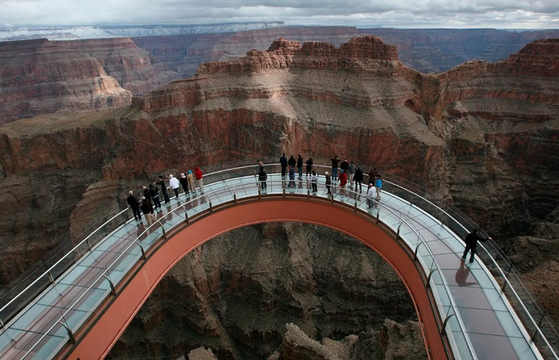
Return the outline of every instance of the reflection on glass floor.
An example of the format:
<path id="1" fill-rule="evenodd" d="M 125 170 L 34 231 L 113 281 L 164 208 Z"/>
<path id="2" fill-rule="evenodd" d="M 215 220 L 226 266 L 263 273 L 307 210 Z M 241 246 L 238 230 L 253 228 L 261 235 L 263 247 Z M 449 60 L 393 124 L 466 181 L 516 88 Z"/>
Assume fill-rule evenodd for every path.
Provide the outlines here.
<path id="1" fill-rule="evenodd" d="M 205 194 L 191 192 L 188 196 L 182 194 L 178 199 L 174 198 L 155 214 L 159 222 L 149 229 L 145 223 L 131 219 L 107 236 L 78 261 L 48 289 L 39 294 L 29 306 L 4 327 L 0 339 L 0 358 L 32 358 L 43 359 L 53 357 L 69 339 L 70 333 L 76 331 L 88 318 L 105 298 L 111 293 L 112 289 L 142 257 L 147 250 L 173 228 L 217 205 L 259 195 L 259 185 L 254 176 L 245 176 L 204 185 Z M 431 275 L 430 282 L 442 319 L 455 312 L 455 316 L 451 316 L 446 326 L 457 358 L 468 359 L 540 359 L 539 353 L 527 339 L 526 333 L 508 302 L 501 294 L 497 283 L 483 263 L 466 264 L 459 259 L 464 248 L 461 239 L 429 214 L 394 195 L 383 190 L 380 203 L 370 209 L 363 194 L 332 187 L 334 204 L 343 203 L 368 213 L 398 234 L 416 255 L 427 273 Z M 266 189 L 260 192 L 261 197 L 293 194 L 329 198 L 324 183 L 324 178 L 320 176 L 317 194 L 310 192 L 310 184 L 305 180 L 290 181 L 272 173 L 268 178 Z"/>

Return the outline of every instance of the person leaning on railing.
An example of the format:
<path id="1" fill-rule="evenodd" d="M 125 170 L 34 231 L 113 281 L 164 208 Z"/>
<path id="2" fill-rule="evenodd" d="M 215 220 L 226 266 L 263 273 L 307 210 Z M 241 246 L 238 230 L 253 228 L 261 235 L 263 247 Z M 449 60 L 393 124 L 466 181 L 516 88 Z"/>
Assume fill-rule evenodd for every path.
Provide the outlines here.
<path id="1" fill-rule="evenodd" d="M 485 238 L 479 235 L 479 230 L 475 229 L 465 237 L 465 241 L 466 245 L 462 258 L 462 260 L 466 260 L 467 255 L 470 250 L 471 254 L 469 262 L 471 263 L 475 260 L 474 259 L 475 254 L 478 240 L 484 242 L 488 240 L 492 240 L 492 238 L 491 237 Z"/>

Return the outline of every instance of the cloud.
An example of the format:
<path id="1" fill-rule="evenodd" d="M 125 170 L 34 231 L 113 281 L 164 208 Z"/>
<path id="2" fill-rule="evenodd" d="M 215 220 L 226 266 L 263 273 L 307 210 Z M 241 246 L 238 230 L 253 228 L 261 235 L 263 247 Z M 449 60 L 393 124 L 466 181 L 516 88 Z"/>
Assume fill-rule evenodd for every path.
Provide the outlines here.
<path id="1" fill-rule="evenodd" d="M 230 22 L 283 21 L 289 25 L 333 25 L 403 27 L 464 27 L 531 28 L 557 28 L 559 24 L 559 2 L 555 0 L 474 0 L 467 2 L 452 0 L 401 0 L 397 1 L 375 0 L 235 0 L 100 0 L 96 1 L 70 0 L 0 0 L 0 25 L 9 26 L 39 26 L 131 24 L 200 24 Z"/>

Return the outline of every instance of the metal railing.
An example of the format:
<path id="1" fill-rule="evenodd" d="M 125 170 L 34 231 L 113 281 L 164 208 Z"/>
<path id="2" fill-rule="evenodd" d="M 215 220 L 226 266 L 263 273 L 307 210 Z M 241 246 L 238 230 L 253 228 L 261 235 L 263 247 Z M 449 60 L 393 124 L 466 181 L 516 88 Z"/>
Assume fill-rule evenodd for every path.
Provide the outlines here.
<path id="1" fill-rule="evenodd" d="M 213 206 L 230 203 L 245 198 L 261 198 L 273 194 L 286 194 L 287 180 L 275 181 L 267 181 L 268 187 L 265 195 L 259 189 L 256 196 L 253 189 L 259 187 L 259 182 L 249 178 L 246 184 L 229 184 L 230 182 L 239 180 L 222 180 L 223 187 L 218 190 L 206 191 L 201 198 L 193 199 L 173 209 L 171 213 L 178 215 L 184 213 L 185 221 L 189 221 L 188 210 L 195 201 L 206 206 L 195 215 L 200 216 L 211 211 Z M 159 239 L 166 239 L 166 233 L 180 224 L 176 224 L 165 230 L 165 217 L 157 219 L 155 223 L 148 227 L 124 249 L 120 253 L 92 283 L 88 288 L 83 291 L 40 338 L 31 346 L 23 357 L 28 357 L 43 340 L 61 326 L 66 330 L 70 340 L 74 341 L 74 332 L 67 323 L 66 319 L 82 300 L 101 282 L 108 281 L 112 292 L 114 293 L 115 285 L 111 279 L 112 272 L 130 252 L 132 248 L 140 247 L 142 255 L 139 259 L 145 258 L 146 250 L 142 244 L 142 240 L 147 234 L 152 233 L 158 228 L 162 229 L 162 233 L 158 235 Z M 395 233 L 398 240 L 402 226 L 407 226 L 418 241 L 415 251 L 404 243 L 409 249 L 409 255 L 415 257 L 413 261 L 419 261 L 427 279 L 425 286 L 430 288 L 431 275 L 435 273 L 442 274 L 441 270 L 436 261 L 434 256 L 426 242 L 414 225 L 407 222 L 401 212 L 379 205 L 376 220 L 372 215 L 361 209 L 367 200 L 358 194 L 348 190 L 347 194 L 353 194 L 355 199 L 353 204 L 354 208 L 371 217 L 372 221 L 379 221 L 379 211 L 388 211 L 399 219 L 396 229 L 392 229 Z M 446 327 L 448 323 L 454 321 L 461 330 L 462 335 L 466 332 L 455 303 L 446 285 L 441 288 L 447 293 L 444 298 L 449 299 L 449 304 L 431 303 L 433 310 L 438 312 L 442 320 L 440 327 L 441 334 L 446 333 Z M 464 335 L 463 341 L 467 344 L 467 353 L 472 360 L 477 358 L 468 337 Z M 427 256 L 431 259 L 430 264 L 416 255 L 421 244 L 427 252 Z M 234 197 L 233 199 L 221 200 L 219 195 L 225 190 Z M 301 196 L 308 197 L 310 194 L 308 188 L 306 192 L 290 194 L 287 189 L 288 196 Z M 449 352 L 460 352 L 454 341 L 450 341 L 452 348 Z M 331 202 L 352 206 L 344 201 L 337 200 L 332 197 Z M 440 276 L 440 282 L 445 282 L 444 277 Z M 449 306 L 445 313 L 444 306 Z M 224 170 L 215 174 L 225 173 Z M 218 201 L 212 205 L 212 200 Z"/>
<path id="2" fill-rule="evenodd" d="M 502 278 L 501 292 L 505 294 L 516 310 L 526 328 L 531 334 L 531 339 L 546 358 L 559 359 L 559 335 L 550 317 L 539 306 L 516 273 L 512 263 L 494 241 L 488 240 L 485 247 L 483 243 L 479 243 L 476 254 L 492 271 L 494 275 Z M 383 175 L 383 189 L 388 188 L 390 192 L 425 210 L 463 239 L 472 229 L 479 229 L 481 234 L 488 238 L 487 233 L 482 229 L 469 217 L 453 206 L 446 204 L 438 204 L 436 199 L 428 199 L 428 192 L 415 184 L 391 174 Z M 330 167 L 319 165 L 316 167 L 329 171 Z M 421 195 L 407 188 L 412 187 L 418 191 L 422 191 Z M 364 174 L 364 178 L 368 178 L 368 174 Z M 398 184 L 403 182 L 406 186 Z M 522 291 L 522 296 L 517 290 Z"/>
<path id="3" fill-rule="evenodd" d="M 42 283 L 43 288 L 56 281 L 57 277 L 52 274 L 59 273 L 58 268 L 64 259 L 71 259 L 71 254 L 77 255 L 84 252 L 84 247 L 90 248 L 92 245 L 87 243 L 91 237 L 87 237 L 77 245 L 71 251 L 67 253 L 32 283 L 33 284 L 28 286 L 17 296 L 0 309 L 0 314 L 3 318 L 5 312 L 19 299 L 23 299 L 23 294 L 27 294 L 33 297 L 37 294 L 37 290 L 34 285 Z M 424 197 L 408 190 L 401 186 L 388 180 L 384 181 L 385 188 L 391 186 L 397 189 L 397 193 L 403 192 L 409 195 L 403 197 L 403 198 L 420 207 L 424 206 L 428 208 L 433 208 L 435 215 L 439 212 L 441 217 L 440 222 L 455 231 L 453 227 L 459 227 L 457 234 L 467 232 L 466 228 L 448 212 Z M 488 257 L 487 264 L 494 265 L 500 276 L 504 279 L 504 283 L 512 294 L 514 302 L 519 304 L 518 308 L 522 309 L 528 315 L 522 319 L 528 319 L 532 324 L 534 331 L 549 349 L 550 355 L 557 359 L 556 353 L 537 323 L 534 319 L 529 310 L 524 304 L 518 293 L 514 290 L 513 285 L 508 279 L 507 275 L 511 272 L 504 271 L 488 250 L 487 255 L 483 255 L 483 260 Z M 227 180 L 233 178 L 250 173 L 256 175 L 258 167 L 254 165 L 250 165 L 236 168 L 217 171 L 206 175 L 204 178 L 206 187 L 218 181 L 224 183 L 231 193 L 231 189 L 227 186 Z M 127 211 L 123 210 L 111 218 L 101 226 L 96 229 L 93 233 L 99 232 L 108 222 L 113 221 Z M 189 202 L 171 211 L 173 212 L 183 209 L 188 220 L 188 214 L 185 207 Z M 142 244 L 141 237 L 146 234 L 147 228 L 133 244 Z M 65 324 L 64 315 L 60 320 L 51 327 L 50 331 L 58 324 Z M 274 164 L 267 164 L 266 168 L 279 169 L 279 166 Z M 316 165 L 315 168 L 321 168 L 330 169 L 329 167 Z M 237 192 L 233 188 L 233 192 L 235 199 L 237 196 Z M 209 192 L 203 196 L 207 197 L 215 192 Z M 157 224 L 164 228 L 159 218 Z M 82 298 L 81 296 L 73 305 L 77 304 Z M 255 185 L 256 181 L 252 180 L 251 186 Z M 99 278 L 91 286 L 103 279 Z M 64 270 L 69 267 L 66 263 Z M 209 207 L 213 206 L 210 200 Z M 110 264 L 113 266 L 117 260 Z M 507 293 L 510 299 L 511 294 Z M 459 320 L 459 315 L 455 317 Z M 74 256 L 73 261 L 77 260 Z M 220 198 L 216 193 L 218 200 Z M 407 196 L 412 199 L 406 199 Z M 502 291 L 506 288 L 503 286 Z M 535 340 L 533 335 L 532 340 Z M 131 244 L 127 249 L 133 245 Z M 17 307 L 22 308 L 22 306 Z"/>

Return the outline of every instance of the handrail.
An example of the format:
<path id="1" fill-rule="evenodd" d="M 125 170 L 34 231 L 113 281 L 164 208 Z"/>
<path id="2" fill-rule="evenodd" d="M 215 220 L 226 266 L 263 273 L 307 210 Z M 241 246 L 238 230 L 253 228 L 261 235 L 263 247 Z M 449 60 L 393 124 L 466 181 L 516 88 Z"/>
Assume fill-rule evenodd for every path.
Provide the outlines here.
<path id="1" fill-rule="evenodd" d="M 491 254 L 486 250 L 484 246 L 480 242 L 479 246 L 480 245 L 486 253 L 488 257 L 491 261 L 496 267 L 500 273 L 503 279 L 509 286 L 514 295 L 518 301 L 536 329 L 556 359 L 559 359 L 558 355 L 556 353 L 536 322 L 520 297 L 510 282 L 507 275 L 506 275 L 501 267 L 495 260 Z M 451 215 L 447 213 L 447 212 L 431 202 L 431 201 L 417 194 L 414 194 L 418 197 L 434 206 L 440 210 L 457 224 L 462 227 L 464 231 L 469 231 L 466 227 L 459 222 Z M 407 191 L 408 190 L 397 184 L 390 182 L 388 182 L 392 185 L 400 188 Z"/>
<path id="2" fill-rule="evenodd" d="M 95 285 L 120 261 L 122 257 L 128 254 L 128 250 L 142 242 L 141 238 L 147 233 L 151 231 L 157 224 L 162 225 L 159 218 L 156 222 L 149 226 L 132 241 L 111 263 L 101 275 L 97 277 L 87 289 L 73 302 L 53 325 L 46 331 L 24 355 L 23 359 L 27 357 L 50 332 L 64 319 Z M 401 213 L 386 206 L 380 205 L 385 210 L 397 216 L 400 221 L 399 227 L 404 223 L 412 231 L 423 244 L 427 245 L 425 240 L 414 226 L 401 217 Z M 441 279 L 444 283 L 444 288 L 454 314 L 463 333 L 465 332 L 465 326 L 462 321 L 453 298 L 449 292 L 445 279 L 442 276 Z M 170 213 L 175 213 L 181 210 L 186 211 L 185 207 L 189 204 L 200 199 L 192 199 L 171 210 Z M 468 349 L 473 359 L 477 359 L 473 346 L 467 336 L 464 336 Z M 440 266 L 434 261 L 435 270 L 425 264 L 421 266 L 432 271 L 437 270 L 441 272 Z M 228 182 L 235 180 L 227 179 L 222 181 L 228 190 L 235 190 L 236 186 L 230 187 Z M 430 257 L 434 260 L 435 257 L 429 246 L 426 246 Z M 218 191 L 218 190 L 206 192 L 203 196 L 208 196 Z M 348 203 L 334 199 L 335 203 L 346 205 Z M 198 215 L 211 211 L 211 209 L 203 209 Z M 371 217 L 372 215 L 360 209 L 360 212 Z M 269 183 L 282 183 L 283 181 L 266 181 Z M 289 194 L 296 196 L 308 196 L 305 194 Z M 435 306 L 436 311 L 438 311 L 442 318 L 444 314 L 440 314 L 440 309 Z M 347 189 L 347 193 L 351 192 L 358 196 L 357 193 Z M 245 184 L 241 183 L 241 185 L 244 191 Z M 229 203 L 234 200 L 230 200 L 221 204 Z M 256 196 L 252 195 L 246 198 L 251 198 Z M 444 332 L 444 327 L 439 330 Z M 361 200 L 361 205 L 365 202 Z"/>
<path id="3" fill-rule="evenodd" d="M 57 261 L 34 281 L 30 284 L 17 295 L 8 302 L 0 309 L 0 313 L 5 310 L 13 303 L 20 297 L 20 295 L 26 292 L 41 279 L 46 275 L 47 275 L 58 265 L 72 253 L 81 246 L 100 229 L 119 216 L 125 213 L 129 208 L 126 208 L 115 215 L 108 220 L 96 229 L 91 233 L 83 240 L 75 246 L 67 253 Z"/>
<path id="4" fill-rule="evenodd" d="M 539 327 L 533 319 L 529 311 L 525 306 L 522 300 L 514 289 L 512 285 L 504 274 L 500 266 L 496 262 L 489 252 L 488 255 L 491 260 L 499 269 L 505 280 L 510 286 L 515 296 L 522 305 L 523 308 L 530 318 L 548 347 L 554 354 L 556 354 Z M 466 229 L 463 225 L 444 210 L 437 205 L 417 194 L 397 184 L 384 180 L 388 183 L 407 192 L 416 196 L 422 200 L 427 202 L 431 205 L 440 210 L 447 216 L 465 229 Z M 248 165 L 244 166 L 221 170 L 205 175 L 204 180 L 215 175 L 219 175 L 225 173 L 229 173 L 241 170 L 254 168 L 258 165 Z M 93 233 L 92 233 L 77 245 L 67 254 L 38 278 L 42 278 L 51 270 L 65 258 L 82 245 L 88 240 Z M 137 237 L 136 241 L 133 241 L 126 249 L 127 250 L 134 246 L 138 240 L 141 243 L 140 237 L 143 235 L 157 223 L 161 225 L 160 219 L 149 227 Z M 183 203 L 170 212 L 175 212 L 182 208 L 186 212 L 185 206 L 194 201 L 199 201 L 199 197 Z M 418 234 L 416 229 L 399 216 L 401 223 L 399 224 L 405 223 L 413 232 L 417 234 L 424 244 L 424 239 Z M 97 231 L 115 218 L 121 215 L 129 209 L 123 210 L 102 225 L 97 228 L 94 232 Z M 23 293 L 31 287 L 29 286 L 19 294 L 1 309 L 0 312 L 4 310 L 8 306 Z M 231 186 L 228 185 L 229 179 L 225 179 L 223 180 L 218 180 L 215 182 L 223 182 L 230 192 Z M 119 257 L 114 260 L 105 272 L 106 272 L 123 256 L 124 252 L 119 255 Z M 58 322 L 50 328 L 41 339 L 43 339 L 56 325 Z M 64 314 L 63 316 L 68 314 L 69 312 L 77 302 L 77 300 Z M 314 165 L 314 167 L 321 168 L 330 168 L 322 165 Z M 203 195 L 207 196 L 214 193 L 216 191 L 210 191 Z M 347 193 L 351 192 L 357 195 L 361 195 L 352 190 L 346 190 Z M 395 214 L 392 210 L 385 206 L 383 206 L 384 209 Z M 279 166 L 276 164 L 265 164 L 266 167 L 273 166 Z M 429 254 L 434 258 L 429 246 L 425 246 L 429 250 Z M 348 204 L 344 201 L 334 200 L 337 202 L 343 204 Z M 101 276 L 92 283 L 97 284 L 101 277 Z M 438 223 L 442 226 L 444 226 L 441 221 L 437 219 Z M 459 325 L 463 330 L 463 325 L 460 320 Z M 455 303 L 452 307 L 456 313 Z M 453 302 L 452 295 L 448 298 Z M 245 184 L 241 184 L 243 188 L 245 188 Z M 460 319 L 457 313 L 456 319 Z M 86 292 L 90 291 L 91 285 Z M 208 183 L 204 185 L 209 185 L 214 183 Z M 435 260 L 436 267 L 438 268 L 438 265 Z M 78 301 L 82 299 L 83 295 L 78 300 Z M 33 349 L 37 346 L 34 344 Z M 37 279 L 34 283 L 38 281 L 40 279 Z M 236 190 L 233 185 L 233 190 Z M 468 343 L 469 348 L 471 344 Z M 273 182 L 272 180 L 267 182 Z M 59 318 L 63 320 L 63 317 Z M 475 355 L 475 352 L 471 353 Z M 412 206 L 414 205 L 410 202 Z M 206 211 L 206 209 L 201 211 Z M 40 342 L 39 340 L 36 344 Z M 446 285 L 445 290 L 446 292 Z"/>
<path id="5" fill-rule="evenodd" d="M 8 318 L 1 318 L 1 314 L 11 305 L 15 303 L 16 300 L 21 298 L 25 293 L 42 280 L 49 277 L 53 270 L 64 260 L 68 258 L 90 238 L 99 230 L 112 221 L 126 212 L 129 208 L 128 206 L 126 209 L 122 210 L 91 232 L 80 242 L 60 258 L 51 266 L 45 271 L 36 277 L 34 281 L 33 281 L 10 300 L 0 308 L 0 330 L 3 326 L 3 324 L 7 323 L 15 314 Z M 210 177 L 224 173 L 254 168 L 257 165 L 247 165 L 243 166 L 220 170 L 206 174 L 204 178 Z M 31 301 L 25 301 L 21 308 L 26 305 Z M 276 164 L 268 164 L 272 166 Z M 41 263 L 40 261 L 34 265 Z"/>
<path id="6" fill-rule="evenodd" d="M 502 268 L 483 244 L 479 244 L 493 265 L 494 264 L 500 273 L 504 280 L 508 285 L 517 301 L 519 303 L 547 347 L 551 352 L 555 359 L 559 360 L 559 356 L 533 317 L 523 300 L 518 294 Z M 383 183 L 386 183 L 398 188 L 426 202 L 443 213 L 450 219 L 468 233 L 470 231 L 465 226 L 437 204 L 419 194 L 416 193 L 398 184 L 383 178 Z M 505 254 L 499 251 L 499 254 L 509 265 L 510 263 Z M 330 169 L 332 168 L 324 165 L 312 165 L 321 168 Z M 467 218 L 472 224 L 477 225 L 463 213 L 462 216 Z M 490 242 L 495 249 L 498 249 L 494 243 Z M 526 289 L 521 281 L 520 280 L 522 286 Z M 364 173 L 364 177 L 369 175 Z M 479 228 L 479 226 L 475 226 L 474 228 Z M 538 310 L 542 310 L 538 306 Z M 553 330 L 555 332 L 554 327 Z"/>

